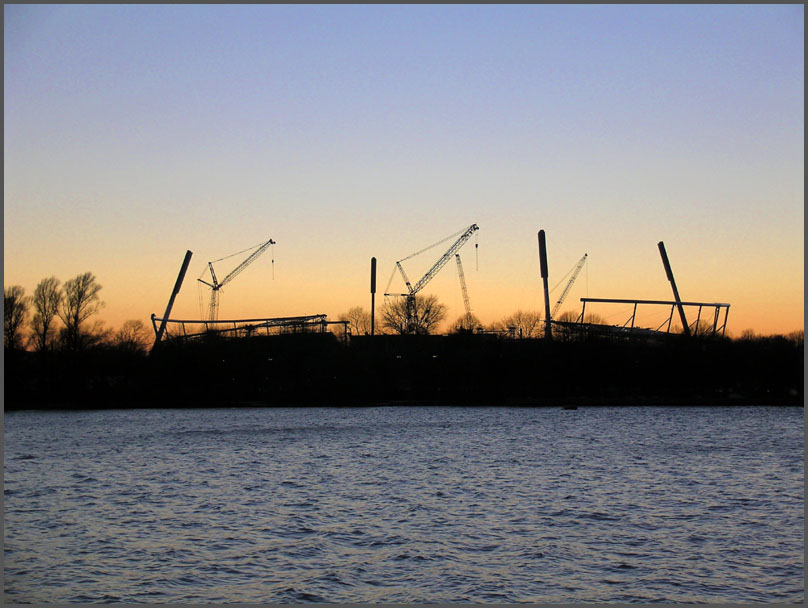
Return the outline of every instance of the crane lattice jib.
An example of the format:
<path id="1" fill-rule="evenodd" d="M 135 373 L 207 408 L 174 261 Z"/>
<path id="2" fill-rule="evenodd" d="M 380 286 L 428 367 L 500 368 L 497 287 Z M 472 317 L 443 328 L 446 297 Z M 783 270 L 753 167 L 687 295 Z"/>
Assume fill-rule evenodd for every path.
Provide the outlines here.
<path id="1" fill-rule="evenodd" d="M 455 254 L 460 282 L 462 291 L 467 318 L 470 320 L 471 318 L 471 313 L 470 302 L 469 298 L 463 269 L 461 259 L 459 254 Z"/>
<path id="2" fill-rule="evenodd" d="M 412 288 L 411 284 L 400 262 L 401 261 L 397 262 L 396 263 L 396 264 L 403 278 L 408 289 L 409 290 L 413 289 Z"/>
<path id="3" fill-rule="evenodd" d="M 472 235 L 476 231 L 480 228 L 475 224 L 472 224 L 458 239 L 450 248 L 433 266 L 414 286 L 410 287 L 409 295 L 413 296 L 421 290 L 437 273 L 462 246 Z"/>
<path id="4" fill-rule="evenodd" d="M 275 244 L 274 240 L 270 239 L 262 245 L 254 252 L 249 256 L 238 266 L 232 271 L 218 284 L 219 289 L 231 280 L 241 272 L 253 261 L 259 256 L 271 245 Z"/>
<path id="5" fill-rule="evenodd" d="M 583 254 L 585 255 L 580 259 L 575 268 L 570 279 L 551 312 L 551 318 L 555 317 L 557 312 L 565 299 L 577 277 L 584 265 L 587 258 L 587 254 Z"/>

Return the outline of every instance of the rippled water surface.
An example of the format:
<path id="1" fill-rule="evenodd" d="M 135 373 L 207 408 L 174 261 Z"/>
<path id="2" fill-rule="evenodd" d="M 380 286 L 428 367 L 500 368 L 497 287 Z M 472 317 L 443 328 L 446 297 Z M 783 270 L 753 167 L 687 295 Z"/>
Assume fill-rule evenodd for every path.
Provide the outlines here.
<path id="1" fill-rule="evenodd" d="M 390 407 L 386 408 L 286 408 L 5 413 L 5 596 L 7 602 L 479 602 L 795 602 L 804 600 L 803 408 L 583 408 L 577 409 Z"/>

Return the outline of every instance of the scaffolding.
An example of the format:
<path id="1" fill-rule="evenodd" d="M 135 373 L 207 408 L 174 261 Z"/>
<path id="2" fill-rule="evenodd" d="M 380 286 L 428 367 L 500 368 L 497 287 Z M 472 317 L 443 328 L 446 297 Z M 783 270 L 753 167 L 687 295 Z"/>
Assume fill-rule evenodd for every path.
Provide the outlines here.
<path id="1" fill-rule="evenodd" d="M 161 319 L 152 314 L 151 318 L 156 336 L 159 331 L 158 326 L 165 326 L 165 338 L 185 340 L 199 339 L 205 336 L 244 337 L 285 333 L 327 333 L 329 325 L 343 325 L 343 331 L 347 331 L 346 322 L 340 321 L 327 321 L 327 314 L 290 317 L 227 320 L 197 320 Z"/>
<path id="2" fill-rule="evenodd" d="M 667 326 L 663 333 L 670 333 L 674 313 L 677 307 L 698 307 L 697 319 L 686 328 L 694 333 L 698 331 L 703 309 L 713 309 L 713 318 L 709 334 L 714 336 L 718 335 L 725 336 L 727 321 L 730 304 L 724 303 L 691 302 L 658 300 L 620 299 L 581 297 L 582 307 L 580 315 L 575 323 L 584 325 L 584 317 L 587 303 L 633 304 L 633 310 L 630 316 L 623 325 L 617 327 L 625 330 L 638 332 L 643 328 L 635 328 L 635 323 L 638 305 L 671 306 L 670 315 L 653 332 L 660 332 L 663 326 Z M 720 323 L 721 309 L 724 309 L 723 321 Z"/>

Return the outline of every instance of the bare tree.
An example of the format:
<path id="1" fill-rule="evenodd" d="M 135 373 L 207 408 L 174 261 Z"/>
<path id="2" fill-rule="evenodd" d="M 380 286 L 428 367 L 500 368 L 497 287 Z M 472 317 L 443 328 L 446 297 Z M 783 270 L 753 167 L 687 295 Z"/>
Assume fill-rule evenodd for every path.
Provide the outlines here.
<path id="1" fill-rule="evenodd" d="M 345 313 L 342 313 L 338 318 L 339 321 L 348 321 L 351 334 L 356 335 L 360 335 L 369 334 L 371 322 L 370 313 L 361 307 L 353 307 Z"/>
<path id="2" fill-rule="evenodd" d="M 416 334 L 430 334 L 447 315 L 447 307 L 439 302 L 435 295 L 415 295 L 415 315 L 414 322 Z M 407 313 L 406 298 L 398 297 L 386 301 L 381 310 L 383 326 L 398 334 L 407 334 Z"/>
<path id="3" fill-rule="evenodd" d="M 20 329 L 24 325 L 29 312 L 30 301 L 30 297 L 25 296 L 25 290 L 22 286 L 16 285 L 9 287 L 4 287 L 4 347 L 10 349 L 22 348 L 23 337 Z"/>
<path id="4" fill-rule="evenodd" d="M 789 333 L 786 337 L 790 342 L 796 346 L 800 347 L 804 347 L 805 340 L 804 333 L 804 329 L 802 330 L 796 330 Z"/>
<path id="5" fill-rule="evenodd" d="M 122 350 L 129 352 L 146 352 L 150 341 L 150 336 L 145 324 L 140 320 L 126 320 L 114 334 L 112 341 L 113 345 Z"/>
<path id="6" fill-rule="evenodd" d="M 516 336 L 524 338 L 532 338 L 541 337 L 543 329 L 541 322 L 541 314 L 537 311 L 526 311 L 518 310 L 508 317 L 504 318 L 500 323 L 501 327 L 510 331 Z"/>
<path id="7" fill-rule="evenodd" d="M 563 312 L 555 317 L 553 320 L 554 321 L 569 323 L 574 323 L 578 321 L 580 314 L 570 310 Z"/>
<path id="8" fill-rule="evenodd" d="M 580 318 L 580 313 L 572 311 L 565 311 L 556 317 L 554 321 L 570 323 L 578 323 Z M 584 323 L 591 324 L 601 325 L 605 324 L 605 318 L 596 313 L 587 313 L 584 318 Z"/>
<path id="9" fill-rule="evenodd" d="M 595 325 L 607 325 L 606 320 L 604 317 L 596 313 L 587 313 L 584 317 L 584 322 L 588 324 Z"/>
<path id="10" fill-rule="evenodd" d="M 104 320 L 95 320 L 90 324 L 83 327 L 80 335 L 82 348 L 92 348 L 102 346 L 114 346 L 114 341 L 115 333 L 113 329 L 105 326 Z"/>
<path id="11" fill-rule="evenodd" d="M 454 322 L 453 327 L 456 332 L 466 332 L 473 331 L 478 328 L 482 327 L 482 323 L 478 317 L 472 313 L 471 315 L 463 314 Z"/>
<path id="12" fill-rule="evenodd" d="M 102 288 L 91 272 L 87 272 L 67 281 L 64 285 L 64 296 L 58 314 L 64 324 L 63 333 L 64 344 L 70 350 L 81 350 L 91 342 L 95 332 L 86 332 L 84 324 L 87 319 L 98 312 L 104 305 L 97 294 Z"/>
<path id="13" fill-rule="evenodd" d="M 43 351 L 48 350 L 53 343 L 55 332 L 53 323 L 58 313 L 63 297 L 60 287 L 60 281 L 55 277 L 50 277 L 42 280 L 36 287 L 33 296 L 34 315 L 31 324 L 34 344 L 37 350 Z"/>

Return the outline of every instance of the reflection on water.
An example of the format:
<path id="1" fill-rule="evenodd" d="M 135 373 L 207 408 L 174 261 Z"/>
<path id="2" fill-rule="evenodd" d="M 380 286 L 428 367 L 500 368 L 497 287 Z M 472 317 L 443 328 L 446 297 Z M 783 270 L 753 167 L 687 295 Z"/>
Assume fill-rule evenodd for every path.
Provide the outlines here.
<path id="1" fill-rule="evenodd" d="M 11 602 L 483 602 L 798 602 L 804 599 L 803 409 L 796 408 L 559 408 L 397 408 L 149 410 L 82 412 L 18 412 L 5 414 L 5 600 Z"/>

